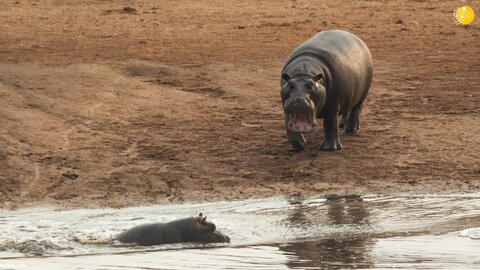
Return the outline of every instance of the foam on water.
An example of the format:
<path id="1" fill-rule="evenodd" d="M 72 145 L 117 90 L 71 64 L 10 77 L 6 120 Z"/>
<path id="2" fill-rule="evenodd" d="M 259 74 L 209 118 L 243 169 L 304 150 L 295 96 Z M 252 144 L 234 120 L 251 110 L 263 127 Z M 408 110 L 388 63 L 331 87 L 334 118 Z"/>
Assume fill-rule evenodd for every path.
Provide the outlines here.
<path id="1" fill-rule="evenodd" d="M 476 239 L 480 240 L 480 228 L 471 228 L 469 229 L 464 230 L 460 232 L 459 231 L 459 236 L 463 237 L 467 237 L 472 239 Z"/>

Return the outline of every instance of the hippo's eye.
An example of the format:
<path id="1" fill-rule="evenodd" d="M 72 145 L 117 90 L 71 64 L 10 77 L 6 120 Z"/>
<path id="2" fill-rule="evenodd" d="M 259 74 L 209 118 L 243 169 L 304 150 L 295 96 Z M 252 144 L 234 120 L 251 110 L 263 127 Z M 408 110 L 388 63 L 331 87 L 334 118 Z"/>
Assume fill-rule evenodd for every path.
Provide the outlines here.
<path id="1" fill-rule="evenodd" d="M 285 87 L 287 91 L 289 91 L 293 89 L 294 87 L 291 83 L 287 83 Z"/>
<path id="2" fill-rule="evenodd" d="M 315 83 L 310 81 L 310 83 L 309 81 L 306 85 L 306 88 L 312 91 L 316 89 L 316 87 Z"/>

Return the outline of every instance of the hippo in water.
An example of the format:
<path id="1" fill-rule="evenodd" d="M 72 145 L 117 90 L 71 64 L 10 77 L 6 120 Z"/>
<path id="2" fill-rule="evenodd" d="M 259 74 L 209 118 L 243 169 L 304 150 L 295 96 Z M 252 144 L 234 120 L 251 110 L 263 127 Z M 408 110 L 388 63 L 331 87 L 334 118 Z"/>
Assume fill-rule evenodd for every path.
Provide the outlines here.
<path id="1" fill-rule="evenodd" d="M 325 136 L 320 150 L 331 151 L 343 148 L 339 139 L 339 127 L 337 121 L 337 116 L 342 115 L 340 126 L 347 133 L 353 133 L 359 130 L 361 109 L 371 84 L 373 75 L 373 67 L 372 58 L 368 48 L 362 40 L 349 32 L 338 30 L 333 30 L 319 33 L 298 46 L 289 56 L 283 68 L 281 78 L 281 96 L 288 139 L 295 149 L 306 150 L 306 141 L 302 133 L 315 131 L 318 127 L 316 118 L 323 118 L 323 124 Z"/>
<path id="2" fill-rule="evenodd" d="M 121 233 L 117 238 L 121 243 L 136 243 L 143 246 L 188 242 L 211 243 L 215 243 L 230 242 L 230 238 L 227 236 L 216 230 L 215 224 L 206 221 L 207 216 L 203 216 L 201 212 L 199 216 L 176 220 L 166 223 L 155 223 L 139 225 Z"/>

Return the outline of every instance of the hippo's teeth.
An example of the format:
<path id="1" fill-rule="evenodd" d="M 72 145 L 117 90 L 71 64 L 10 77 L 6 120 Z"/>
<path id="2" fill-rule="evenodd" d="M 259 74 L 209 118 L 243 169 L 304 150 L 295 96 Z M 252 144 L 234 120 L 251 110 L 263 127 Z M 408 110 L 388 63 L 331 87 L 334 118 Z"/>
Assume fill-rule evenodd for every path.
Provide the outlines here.
<path id="1" fill-rule="evenodd" d="M 292 122 L 294 122 L 295 123 L 300 121 L 301 122 L 308 121 L 308 116 L 307 114 L 299 113 L 293 113 L 291 117 L 292 118 Z"/>

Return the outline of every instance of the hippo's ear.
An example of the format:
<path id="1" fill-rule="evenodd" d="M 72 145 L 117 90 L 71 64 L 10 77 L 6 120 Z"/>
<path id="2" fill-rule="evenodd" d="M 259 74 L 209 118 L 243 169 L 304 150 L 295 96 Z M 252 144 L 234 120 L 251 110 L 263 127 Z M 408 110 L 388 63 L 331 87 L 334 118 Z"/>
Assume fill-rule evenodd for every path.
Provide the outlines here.
<path id="1" fill-rule="evenodd" d="M 201 216 L 198 220 L 197 218 L 197 225 L 201 227 L 206 225 L 207 224 L 206 220 L 206 216 L 202 218 Z"/>
<path id="2" fill-rule="evenodd" d="M 324 82 L 324 75 L 321 73 L 317 74 L 313 79 L 313 81 L 321 83 L 323 86 Z"/>
<path id="3" fill-rule="evenodd" d="M 282 73 L 282 79 L 285 81 L 289 81 L 291 78 L 288 74 L 284 73 L 283 75 Z"/>

